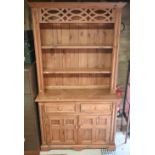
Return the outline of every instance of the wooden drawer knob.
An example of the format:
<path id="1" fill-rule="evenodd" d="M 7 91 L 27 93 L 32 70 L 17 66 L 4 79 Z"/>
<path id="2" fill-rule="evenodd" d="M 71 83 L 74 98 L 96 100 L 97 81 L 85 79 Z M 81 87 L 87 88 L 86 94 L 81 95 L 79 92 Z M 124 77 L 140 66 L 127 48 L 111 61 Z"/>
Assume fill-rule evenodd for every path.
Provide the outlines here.
<path id="1" fill-rule="evenodd" d="M 62 111 L 64 109 L 62 107 L 58 107 L 57 109 L 58 111 Z"/>

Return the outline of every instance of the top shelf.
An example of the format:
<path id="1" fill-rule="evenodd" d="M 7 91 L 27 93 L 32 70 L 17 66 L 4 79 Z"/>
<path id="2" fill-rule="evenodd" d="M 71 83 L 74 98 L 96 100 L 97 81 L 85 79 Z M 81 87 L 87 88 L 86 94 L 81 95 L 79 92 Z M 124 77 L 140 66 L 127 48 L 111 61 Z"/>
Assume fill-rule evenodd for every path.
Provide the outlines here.
<path id="1" fill-rule="evenodd" d="M 42 49 L 111 49 L 114 47 L 110 46 L 98 45 L 48 45 L 46 46 L 41 46 Z"/>
<path id="2" fill-rule="evenodd" d="M 45 8 L 43 7 L 48 8 L 96 8 L 100 9 L 107 8 L 122 8 L 128 3 L 124 2 L 60 2 L 62 3 L 58 2 L 50 2 L 52 1 L 46 2 L 38 2 L 32 1 L 34 2 L 28 2 L 29 6 L 33 8 L 33 7 L 38 8 Z"/>

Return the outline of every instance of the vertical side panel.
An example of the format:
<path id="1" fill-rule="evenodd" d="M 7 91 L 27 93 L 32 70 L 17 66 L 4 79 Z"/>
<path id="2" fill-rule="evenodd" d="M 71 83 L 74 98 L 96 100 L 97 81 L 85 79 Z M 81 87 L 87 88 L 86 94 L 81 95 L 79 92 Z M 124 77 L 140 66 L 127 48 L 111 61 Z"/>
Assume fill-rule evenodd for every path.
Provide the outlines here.
<path id="1" fill-rule="evenodd" d="M 44 118 L 45 118 L 44 111 L 44 107 L 41 102 L 40 104 L 39 102 L 39 109 L 40 123 L 41 135 L 42 145 L 45 144 L 46 144 L 46 137 L 45 126 L 46 122 Z"/>
<path id="2" fill-rule="evenodd" d="M 77 142 L 77 130 L 76 132 L 77 121 L 76 117 L 72 116 L 68 116 L 70 117 L 65 117 L 64 120 L 64 124 L 63 129 L 64 127 L 63 131 L 64 129 L 64 136 L 65 142 L 64 140 L 65 144 L 76 144 Z"/>
<path id="3" fill-rule="evenodd" d="M 41 45 L 40 30 L 39 25 L 39 9 L 35 8 L 32 8 L 32 13 L 33 29 L 34 39 L 35 51 L 36 59 L 37 69 L 38 81 L 39 91 L 40 93 L 44 92 L 44 88 L 43 75 L 42 58 Z"/>
<path id="4" fill-rule="evenodd" d="M 111 87 L 111 91 L 114 92 L 115 92 L 117 82 L 118 68 L 118 64 L 119 48 L 120 34 L 121 18 L 121 9 L 116 9 L 115 12 L 115 17 L 116 21 L 115 19 L 114 32 L 114 37 L 113 46 L 112 61 L 112 72 Z"/>
<path id="5" fill-rule="evenodd" d="M 110 132 L 111 130 L 110 137 L 110 143 L 113 144 L 115 140 L 116 124 L 117 112 L 117 104 L 115 103 L 113 103 L 112 113 L 111 124 L 111 128 Z"/>

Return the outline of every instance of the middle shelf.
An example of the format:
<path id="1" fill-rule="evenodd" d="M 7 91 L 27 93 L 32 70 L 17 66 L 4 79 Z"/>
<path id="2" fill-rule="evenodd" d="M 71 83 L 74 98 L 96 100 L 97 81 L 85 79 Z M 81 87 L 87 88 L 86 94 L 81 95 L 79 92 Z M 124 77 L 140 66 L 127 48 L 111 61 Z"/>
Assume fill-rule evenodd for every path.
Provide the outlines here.
<path id="1" fill-rule="evenodd" d="M 106 45 L 47 45 L 45 46 L 41 46 L 42 49 L 112 49 L 113 47 L 114 46 Z"/>
<path id="2" fill-rule="evenodd" d="M 111 74 L 111 69 L 109 68 L 65 68 L 59 69 L 61 68 L 53 68 L 55 69 L 51 68 L 44 68 L 43 70 L 43 74 Z"/>

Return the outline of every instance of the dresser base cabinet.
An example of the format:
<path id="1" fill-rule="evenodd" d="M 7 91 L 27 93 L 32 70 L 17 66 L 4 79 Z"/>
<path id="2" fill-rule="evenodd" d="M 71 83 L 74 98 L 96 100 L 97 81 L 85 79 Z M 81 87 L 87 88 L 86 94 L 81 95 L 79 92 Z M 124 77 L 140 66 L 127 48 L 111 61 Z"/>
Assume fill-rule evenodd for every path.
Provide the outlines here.
<path id="1" fill-rule="evenodd" d="M 115 134 L 116 112 L 116 108 L 117 104 L 114 102 L 66 102 L 60 101 L 62 102 L 45 102 L 39 103 L 40 119 L 41 123 L 42 143 L 41 150 L 60 149 L 74 149 L 95 148 L 106 148 L 110 150 L 115 149 L 114 138 Z"/>

